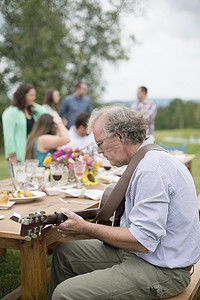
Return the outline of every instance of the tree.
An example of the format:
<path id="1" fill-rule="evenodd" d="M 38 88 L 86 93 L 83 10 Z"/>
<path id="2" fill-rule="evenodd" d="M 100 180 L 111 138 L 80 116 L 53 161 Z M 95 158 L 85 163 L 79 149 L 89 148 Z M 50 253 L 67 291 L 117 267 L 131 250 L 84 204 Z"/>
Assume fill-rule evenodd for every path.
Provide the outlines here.
<path id="1" fill-rule="evenodd" d="M 50 87 L 55 87 L 65 94 L 73 91 L 74 83 L 78 80 L 85 80 L 89 87 L 89 95 L 92 99 L 94 103 L 103 89 L 102 76 L 102 64 L 105 60 L 114 62 L 123 59 L 127 59 L 128 49 L 122 45 L 121 37 L 120 18 L 121 14 L 131 9 L 133 10 L 136 0 L 118 0 L 106 2 L 106 9 L 102 1 L 94 0 L 1 0 L 0 7 L 3 21 L 1 25 L 0 48 L 1 64 L 4 69 L 2 73 L 2 87 L 5 92 L 14 84 L 21 82 L 25 82 L 32 83 L 36 88 L 40 103 L 44 95 L 44 91 Z"/>
<path id="2" fill-rule="evenodd" d="M 160 129 L 171 129 L 180 128 L 178 129 L 187 128 L 200 128 L 200 117 L 199 119 L 200 111 L 200 103 L 196 102 L 190 101 L 185 102 L 180 99 L 175 99 L 166 107 L 159 107 L 157 110 L 157 114 L 155 122 L 155 126 L 157 130 Z"/>

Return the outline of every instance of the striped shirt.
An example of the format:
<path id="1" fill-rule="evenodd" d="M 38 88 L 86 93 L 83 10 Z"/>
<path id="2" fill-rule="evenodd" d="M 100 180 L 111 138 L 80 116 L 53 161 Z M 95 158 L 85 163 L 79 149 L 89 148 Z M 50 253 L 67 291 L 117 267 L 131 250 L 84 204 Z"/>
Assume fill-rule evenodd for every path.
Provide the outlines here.
<path id="1" fill-rule="evenodd" d="M 139 100 L 132 105 L 131 108 L 132 111 L 139 112 L 143 113 L 143 115 L 148 127 L 147 132 L 147 136 L 149 135 L 153 135 L 154 133 L 154 121 L 157 112 L 155 103 L 147 99 L 143 102 L 140 102 Z"/>

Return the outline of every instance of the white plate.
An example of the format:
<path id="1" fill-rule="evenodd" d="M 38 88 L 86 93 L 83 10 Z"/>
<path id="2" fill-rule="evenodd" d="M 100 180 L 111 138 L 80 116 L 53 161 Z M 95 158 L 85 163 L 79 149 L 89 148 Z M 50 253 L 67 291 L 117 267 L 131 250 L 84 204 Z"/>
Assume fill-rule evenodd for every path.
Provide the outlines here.
<path id="1" fill-rule="evenodd" d="M 16 201 L 9 201 L 8 204 L 0 204 L 0 209 L 7 209 L 11 207 L 15 202 Z"/>
<path id="2" fill-rule="evenodd" d="M 32 197 L 28 197 L 20 198 L 9 198 L 10 200 L 14 200 L 16 204 L 17 203 L 26 203 L 31 202 L 38 198 L 44 197 L 46 194 L 46 193 L 38 191 L 29 191 L 36 196 Z"/>

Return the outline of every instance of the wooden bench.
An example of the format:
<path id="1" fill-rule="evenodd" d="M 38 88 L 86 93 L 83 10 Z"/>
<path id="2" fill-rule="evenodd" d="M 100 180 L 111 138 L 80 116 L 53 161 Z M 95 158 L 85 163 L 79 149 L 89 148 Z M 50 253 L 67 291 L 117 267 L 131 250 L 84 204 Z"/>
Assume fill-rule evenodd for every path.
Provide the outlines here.
<path id="1" fill-rule="evenodd" d="M 186 290 L 182 293 L 176 296 L 168 298 L 165 299 L 168 300 L 190 300 L 194 298 L 195 294 L 197 291 L 200 285 L 200 260 L 194 267 L 194 272 L 192 276 L 191 277 L 191 281 L 189 285 Z"/>
<path id="2" fill-rule="evenodd" d="M 193 274 L 191 277 L 191 281 L 189 285 L 186 290 L 182 293 L 176 296 L 168 298 L 165 299 L 168 300 L 192 300 L 194 297 L 200 285 L 200 261 L 195 265 Z M 9 294 L 0 299 L 2 300 L 20 300 L 21 298 L 21 287 L 18 287 L 18 288 Z M 47 276 L 49 282 L 50 274 L 50 268 L 48 268 L 47 271 Z"/>

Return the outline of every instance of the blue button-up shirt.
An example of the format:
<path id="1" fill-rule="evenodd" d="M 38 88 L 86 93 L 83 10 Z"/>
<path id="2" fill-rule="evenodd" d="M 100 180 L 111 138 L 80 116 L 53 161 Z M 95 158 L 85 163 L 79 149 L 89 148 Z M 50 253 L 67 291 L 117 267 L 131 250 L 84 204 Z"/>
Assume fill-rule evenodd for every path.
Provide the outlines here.
<path id="1" fill-rule="evenodd" d="M 133 174 L 126 193 L 125 211 L 121 219 L 121 227 L 128 227 L 131 233 L 142 245 L 148 249 L 149 253 L 134 253 L 138 256 L 154 265 L 162 267 L 175 268 L 188 266 L 197 262 L 200 257 L 200 231 L 197 196 L 192 176 L 184 164 L 170 154 L 162 151 L 149 151 L 141 161 Z M 143 145 L 148 144 L 147 140 Z"/>
<path id="2" fill-rule="evenodd" d="M 73 125 L 76 117 L 80 112 L 85 112 L 90 114 L 92 111 L 92 107 L 90 102 L 88 98 L 84 96 L 82 96 L 79 100 L 74 94 L 68 96 L 63 99 L 61 104 L 58 110 L 59 114 L 61 117 L 65 114 L 68 121 L 67 127 L 68 129 Z"/>

